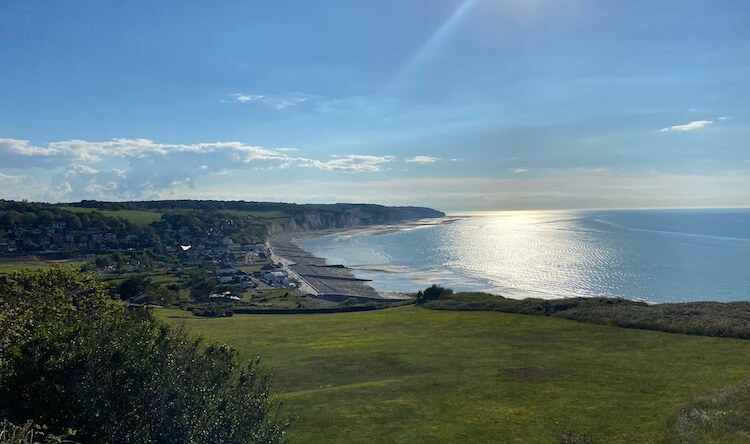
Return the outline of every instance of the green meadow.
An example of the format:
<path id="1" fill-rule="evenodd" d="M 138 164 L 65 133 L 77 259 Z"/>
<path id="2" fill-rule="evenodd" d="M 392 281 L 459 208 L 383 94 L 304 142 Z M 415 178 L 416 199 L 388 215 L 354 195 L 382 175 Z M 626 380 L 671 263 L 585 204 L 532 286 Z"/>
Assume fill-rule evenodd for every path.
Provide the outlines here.
<path id="1" fill-rule="evenodd" d="M 291 217 L 282 211 L 275 210 L 265 211 L 234 210 L 225 209 L 217 211 L 231 216 L 251 216 L 272 221 L 278 221 L 288 219 Z"/>
<path id="2" fill-rule="evenodd" d="M 27 256 L 12 258 L 4 258 L 0 259 L 0 275 L 6 274 L 21 270 L 28 270 L 33 271 L 48 268 L 54 266 L 64 265 L 79 266 L 81 265 L 86 261 L 74 259 L 48 260 L 41 259 L 33 255 L 31 256 Z"/>
<path id="3" fill-rule="evenodd" d="M 287 412 L 296 418 L 288 433 L 291 442 L 557 442 L 562 435 L 608 442 L 664 442 L 670 435 L 669 428 L 675 417 L 697 398 L 715 392 L 729 384 L 750 377 L 750 341 L 694 336 L 580 323 L 563 319 L 492 312 L 435 311 L 410 306 L 369 312 L 311 315 L 236 315 L 230 318 L 199 318 L 179 310 L 158 310 L 159 316 L 174 324 L 184 323 L 190 331 L 212 342 L 225 343 L 240 350 L 243 358 L 261 357 L 263 368 L 273 376 L 273 388 Z"/>
<path id="4" fill-rule="evenodd" d="M 95 208 L 64 206 L 59 209 L 80 213 L 90 213 L 96 211 L 110 217 L 116 217 L 125 219 L 137 226 L 144 227 L 154 222 L 160 221 L 162 214 L 154 211 L 132 210 L 102 210 Z"/>

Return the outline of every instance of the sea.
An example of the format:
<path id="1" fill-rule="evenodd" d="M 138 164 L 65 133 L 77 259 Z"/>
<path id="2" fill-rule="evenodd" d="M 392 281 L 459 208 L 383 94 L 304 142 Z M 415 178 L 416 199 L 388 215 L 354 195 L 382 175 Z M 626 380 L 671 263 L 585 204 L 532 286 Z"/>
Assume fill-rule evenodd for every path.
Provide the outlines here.
<path id="1" fill-rule="evenodd" d="M 658 210 L 516 211 L 453 214 L 441 219 L 427 220 L 401 225 L 354 230 L 296 240 L 299 246 L 317 256 L 327 259 L 329 264 L 342 264 L 351 268 L 357 277 L 372 280 L 371 284 L 376 290 L 386 292 L 414 292 L 435 284 L 461 291 L 484 291 L 512 298 L 619 297 L 656 303 L 698 301 L 729 301 L 750 300 L 750 209 L 666 209 Z"/>

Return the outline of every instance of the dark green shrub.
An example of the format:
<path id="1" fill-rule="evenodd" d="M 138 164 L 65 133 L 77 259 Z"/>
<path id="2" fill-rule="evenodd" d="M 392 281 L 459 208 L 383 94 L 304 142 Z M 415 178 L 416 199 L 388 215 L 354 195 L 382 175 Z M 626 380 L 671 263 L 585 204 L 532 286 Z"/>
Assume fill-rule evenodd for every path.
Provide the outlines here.
<path id="1" fill-rule="evenodd" d="M 432 301 L 438 300 L 449 296 L 453 294 L 453 291 L 450 289 L 441 287 L 434 284 L 423 291 L 418 292 L 416 299 L 416 303 L 421 305 L 426 303 Z"/>
<path id="2" fill-rule="evenodd" d="M 190 338 L 183 329 L 172 330 L 143 309 L 129 310 L 111 298 L 92 276 L 81 275 L 70 269 L 54 268 L 46 271 L 13 273 L 0 279 L 0 416 L 20 425 L 30 420 L 49 426 L 51 431 L 77 430 L 76 440 L 87 442 L 140 443 L 233 442 L 280 442 L 286 425 L 278 417 L 278 408 L 269 398 L 268 379 L 259 372 L 258 362 L 240 363 L 236 351 L 223 346 L 204 345 L 200 340 Z"/>

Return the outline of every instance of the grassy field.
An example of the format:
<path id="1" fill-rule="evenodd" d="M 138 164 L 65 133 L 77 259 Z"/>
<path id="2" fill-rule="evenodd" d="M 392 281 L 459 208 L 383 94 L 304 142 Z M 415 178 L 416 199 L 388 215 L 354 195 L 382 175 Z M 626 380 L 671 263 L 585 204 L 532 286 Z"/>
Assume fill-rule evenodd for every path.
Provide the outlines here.
<path id="1" fill-rule="evenodd" d="M 54 265 L 63 265 L 78 266 L 82 265 L 85 261 L 76 259 L 66 260 L 67 259 L 57 260 L 47 260 L 41 259 L 35 256 L 24 256 L 26 257 L 8 258 L 4 258 L 0 260 L 0 275 L 19 270 L 37 270 L 53 266 Z"/>
<path id="2" fill-rule="evenodd" d="M 226 214 L 233 216 L 252 216 L 256 217 L 270 221 L 278 221 L 288 219 L 290 216 L 282 211 L 255 211 L 233 210 L 219 210 L 218 212 Z"/>
<path id="3" fill-rule="evenodd" d="M 273 386 L 288 412 L 298 417 L 290 431 L 291 442 L 555 442 L 560 434 L 572 432 L 606 442 L 660 442 L 667 438 L 670 421 L 701 395 L 714 392 L 728 384 L 750 376 L 750 341 L 692 336 L 587 324 L 561 319 L 503 313 L 435 311 L 411 306 L 371 312 L 319 315 L 236 315 L 230 318 L 198 318 L 177 310 L 158 310 L 158 314 L 174 324 L 184 322 L 189 329 L 209 340 L 238 347 L 246 358 L 261 355 L 264 368 L 273 374 Z"/>
<path id="4" fill-rule="evenodd" d="M 144 227 L 153 222 L 160 221 L 162 214 L 158 212 L 152 211 L 128 210 L 101 210 L 94 208 L 64 206 L 60 209 L 74 212 L 85 213 L 89 213 L 94 211 L 98 211 L 107 216 L 112 217 L 117 217 L 125 219 L 138 226 Z"/>
<path id="5" fill-rule="evenodd" d="M 295 289 L 277 288 L 272 289 L 256 290 L 247 291 L 243 298 L 243 302 L 251 302 L 255 304 L 252 308 L 280 308 L 284 309 L 303 308 L 320 308 L 319 304 L 310 298 L 303 296 L 300 292 Z"/>

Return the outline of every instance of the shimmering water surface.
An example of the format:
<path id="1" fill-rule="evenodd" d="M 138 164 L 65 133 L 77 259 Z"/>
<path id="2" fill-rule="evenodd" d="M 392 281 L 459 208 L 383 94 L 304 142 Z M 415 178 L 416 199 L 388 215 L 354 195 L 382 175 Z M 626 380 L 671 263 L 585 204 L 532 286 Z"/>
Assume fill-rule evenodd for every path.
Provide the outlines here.
<path id="1" fill-rule="evenodd" d="M 354 267 L 356 276 L 371 279 L 377 290 L 413 292 L 434 283 L 460 290 L 482 290 L 513 297 L 617 296 L 656 302 L 707 300 L 725 301 L 750 299 L 750 209 L 722 209 L 718 210 L 638 210 L 551 212 L 497 212 L 458 218 L 454 222 L 400 229 L 354 231 L 298 241 L 301 247 L 333 263 Z"/>

